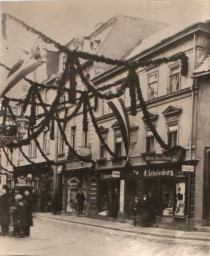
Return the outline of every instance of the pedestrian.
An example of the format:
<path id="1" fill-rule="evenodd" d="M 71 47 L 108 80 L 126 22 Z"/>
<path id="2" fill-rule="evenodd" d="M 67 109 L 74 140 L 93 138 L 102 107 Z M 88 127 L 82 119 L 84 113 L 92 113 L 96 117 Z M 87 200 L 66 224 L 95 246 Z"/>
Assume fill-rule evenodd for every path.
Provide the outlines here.
<path id="1" fill-rule="evenodd" d="M 112 216 L 115 220 L 118 216 L 119 206 L 119 193 L 117 188 L 115 188 L 112 198 Z"/>
<path id="2" fill-rule="evenodd" d="M 133 210 L 133 223 L 135 227 L 137 224 L 137 216 L 139 208 L 139 201 L 137 196 L 134 197 Z"/>
<path id="3" fill-rule="evenodd" d="M 150 224 L 151 217 L 150 210 L 150 202 L 148 197 L 147 194 L 144 194 L 142 200 L 141 199 L 139 209 L 140 215 L 140 219 L 142 228 L 143 227 L 148 227 Z"/>
<path id="4" fill-rule="evenodd" d="M 24 238 L 25 236 L 25 230 L 27 226 L 27 212 L 25 203 L 21 194 L 19 194 L 15 196 L 15 202 L 14 219 L 14 228 L 15 232 L 14 235 L 19 238 Z"/>
<path id="5" fill-rule="evenodd" d="M 81 188 L 79 188 L 79 192 L 78 190 L 76 197 L 78 205 L 78 214 L 83 214 L 83 210 L 85 198 L 84 194 Z"/>
<path id="6" fill-rule="evenodd" d="M 60 197 L 58 191 L 56 191 L 52 201 L 52 212 L 55 216 L 56 215 L 60 212 L 61 209 L 60 208 Z"/>
<path id="7" fill-rule="evenodd" d="M 10 214 L 10 202 L 7 188 L 3 186 L 0 191 L 0 221 L 1 231 L 0 235 L 4 235 L 2 236 L 9 234 L 9 230 Z"/>
<path id="8" fill-rule="evenodd" d="M 23 200 L 26 210 L 26 225 L 24 229 L 24 235 L 26 236 L 30 236 L 30 227 L 33 226 L 32 208 L 32 199 L 29 191 L 25 191 L 24 193 Z"/>
<path id="9" fill-rule="evenodd" d="M 149 203 L 150 219 L 150 224 L 156 223 L 155 222 L 156 216 L 158 211 L 157 206 L 157 202 L 154 197 L 151 190 L 150 192 L 149 190 L 148 197 Z"/>

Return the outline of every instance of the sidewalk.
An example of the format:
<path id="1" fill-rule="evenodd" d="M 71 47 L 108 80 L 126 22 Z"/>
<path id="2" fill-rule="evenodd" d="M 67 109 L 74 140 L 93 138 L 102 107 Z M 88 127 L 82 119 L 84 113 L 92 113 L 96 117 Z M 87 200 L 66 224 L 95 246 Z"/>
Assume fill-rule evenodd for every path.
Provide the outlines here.
<path id="1" fill-rule="evenodd" d="M 147 236 L 169 238 L 174 238 L 179 239 L 200 241 L 204 241 L 208 242 L 206 245 L 210 246 L 210 233 L 208 232 L 204 232 L 190 231 L 192 232 L 182 231 L 172 230 L 159 228 L 147 227 L 149 228 L 141 227 L 136 227 L 128 223 L 121 223 L 113 221 L 109 221 L 84 217 L 83 216 L 79 217 L 70 215 L 52 215 L 52 213 L 36 213 L 35 216 L 44 218 L 48 218 L 67 222 L 76 223 L 84 225 L 93 226 L 108 229 L 131 233 L 144 235 Z"/>

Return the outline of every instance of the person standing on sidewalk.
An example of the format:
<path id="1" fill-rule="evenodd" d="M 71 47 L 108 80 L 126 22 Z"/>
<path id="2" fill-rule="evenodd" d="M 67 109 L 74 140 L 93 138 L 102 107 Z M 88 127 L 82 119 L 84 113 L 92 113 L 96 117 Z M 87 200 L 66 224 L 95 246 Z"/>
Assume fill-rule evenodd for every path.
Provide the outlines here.
<path id="1" fill-rule="evenodd" d="M 78 204 L 78 214 L 83 214 L 83 210 L 85 198 L 85 196 L 81 188 L 79 188 L 79 191 L 78 191 L 76 196 Z"/>
<path id="2" fill-rule="evenodd" d="M 32 199 L 30 195 L 30 192 L 29 191 L 25 191 L 24 194 L 23 199 L 26 210 L 26 225 L 24 229 L 24 235 L 26 236 L 30 236 L 30 226 L 33 226 L 32 209 Z"/>
<path id="3" fill-rule="evenodd" d="M 137 196 L 134 197 L 133 210 L 133 223 L 135 227 L 137 224 L 137 216 L 139 208 L 139 201 Z"/>
<path id="4" fill-rule="evenodd" d="M 10 209 L 9 198 L 7 189 L 3 187 L 0 191 L 0 221 L 1 231 L 0 235 L 5 235 L 9 233 L 9 227 L 8 229 L 10 218 Z"/>

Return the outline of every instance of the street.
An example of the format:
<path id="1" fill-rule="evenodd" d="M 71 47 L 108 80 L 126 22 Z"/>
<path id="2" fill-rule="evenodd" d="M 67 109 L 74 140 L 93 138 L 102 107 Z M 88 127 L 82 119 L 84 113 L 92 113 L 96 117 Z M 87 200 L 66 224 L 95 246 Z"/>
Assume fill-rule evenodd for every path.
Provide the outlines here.
<path id="1" fill-rule="evenodd" d="M 209 251 L 208 242 L 200 241 L 193 241 L 178 239 L 167 239 L 159 237 L 152 237 L 113 230 L 73 223 L 37 216 L 34 219 L 34 225 L 31 229 L 31 237 L 27 238 L 0 237 L 0 255 L 36 255 L 85 256 L 106 256 L 108 255 L 117 256 L 143 255 L 148 256 L 170 256 L 178 255 L 183 256 L 200 255 L 205 256 L 209 255 Z"/>

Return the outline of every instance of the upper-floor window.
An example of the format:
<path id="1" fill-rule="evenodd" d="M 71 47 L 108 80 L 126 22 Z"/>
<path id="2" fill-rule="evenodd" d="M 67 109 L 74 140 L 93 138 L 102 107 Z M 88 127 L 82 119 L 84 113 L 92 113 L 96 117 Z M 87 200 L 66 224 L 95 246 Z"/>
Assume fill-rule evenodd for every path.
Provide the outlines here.
<path id="1" fill-rule="evenodd" d="M 151 99 L 157 98 L 158 94 L 158 74 L 159 73 L 155 72 L 148 75 L 148 100 L 153 100 Z"/>
<path id="2" fill-rule="evenodd" d="M 100 158 L 103 159 L 104 157 L 104 160 L 107 156 L 107 151 L 103 144 L 100 142 Z M 107 144 L 108 134 L 107 132 L 106 132 L 102 134 L 102 136 L 106 144 Z"/>
<path id="3" fill-rule="evenodd" d="M 168 145 L 171 147 L 176 146 L 174 145 L 178 145 L 177 144 L 178 135 L 177 137 L 178 125 L 176 124 L 172 124 L 174 125 L 169 125 L 168 128 Z"/>
<path id="4" fill-rule="evenodd" d="M 76 126 L 72 126 L 74 127 L 71 127 L 71 145 L 74 150 L 76 146 Z"/>
<path id="5" fill-rule="evenodd" d="M 66 61 L 67 59 L 67 55 L 63 55 L 63 58 L 62 67 L 64 71 Z"/>
<path id="6" fill-rule="evenodd" d="M 83 144 L 82 142 L 83 147 L 88 147 L 88 143 L 89 145 L 88 141 L 89 142 L 88 140 L 89 138 L 88 139 L 89 135 L 89 132 L 87 131 L 83 131 Z M 89 126 L 88 129 L 89 131 Z"/>
<path id="7" fill-rule="evenodd" d="M 28 156 L 31 158 L 36 157 L 36 153 L 37 149 L 36 144 L 34 140 L 31 140 L 29 146 L 29 152 Z"/>
<path id="8" fill-rule="evenodd" d="M 177 91 L 180 90 L 180 76 L 181 78 L 180 73 L 181 75 L 180 69 L 180 65 L 179 63 L 169 67 L 169 80 L 168 93 L 172 93 Z"/>
<path id="9" fill-rule="evenodd" d="M 146 135 L 146 151 L 149 152 L 154 151 L 155 149 L 155 141 L 154 136 L 152 132 L 153 131 L 147 130 Z"/>
<path id="10" fill-rule="evenodd" d="M 117 157 L 122 156 L 122 147 L 123 145 L 122 140 L 122 136 L 120 130 L 116 130 L 115 132 L 114 143 L 115 144 L 114 147 L 115 153 Z"/>
<path id="11" fill-rule="evenodd" d="M 43 134 L 43 150 L 45 154 L 49 154 L 50 152 L 50 144 L 49 131 L 44 131 Z"/>

